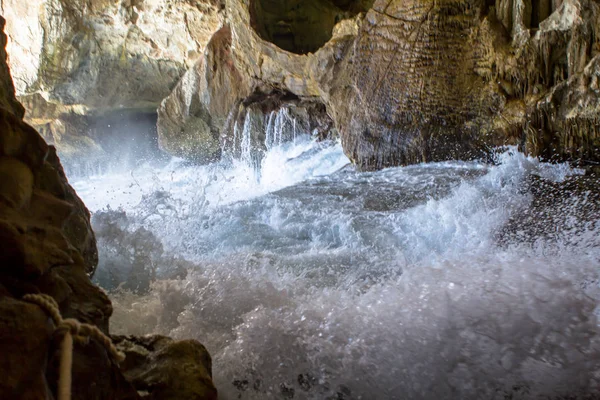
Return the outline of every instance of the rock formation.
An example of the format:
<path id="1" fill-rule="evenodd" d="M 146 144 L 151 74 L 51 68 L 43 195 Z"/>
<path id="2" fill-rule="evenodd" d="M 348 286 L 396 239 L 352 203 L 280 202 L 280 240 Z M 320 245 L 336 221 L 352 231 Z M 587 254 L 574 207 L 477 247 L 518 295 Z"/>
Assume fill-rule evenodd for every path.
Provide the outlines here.
<path id="1" fill-rule="evenodd" d="M 598 163 L 598 68 L 600 12 L 598 3 L 592 0 L 407 0 L 305 0 L 301 1 L 241 0 L 87 2 L 83 0 L 39 0 L 27 7 L 15 0 L 3 1 L 3 13 L 32 22 L 30 30 L 9 29 L 13 65 L 18 68 L 17 85 L 31 121 L 63 154 L 100 154 L 107 149 L 102 137 L 123 134 L 112 126 L 126 124 L 115 116 L 129 120 L 151 121 L 159 103 L 157 135 L 163 150 L 204 163 L 220 158 L 222 145 L 233 140 L 230 121 L 237 120 L 240 108 L 278 94 L 321 106 L 341 137 L 346 154 L 363 170 L 424 161 L 486 157 L 494 146 L 511 144 L 548 159 Z M 107 113 L 117 124 L 103 123 Z"/>
<path id="2" fill-rule="evenodd" d="M 266 0 L 228 0 L 226 4 L 226 28 L 216 35 L 201 61 L 189 71 L 159 109 L 159 136 L 165 149 L 187 156 L 178 146 L 217 149 L 217 140 L 231 140 L 231 129 L 223 122 L 224 116 L 236 114 L 238 105 L 280 91 L 307 101 L 323 104 L 341 135 L 345 152 L 362 170 L 425 161 L 486 157 L 494 146 L 511 144 L 547 159 L 598 162 L 600 155 L 598 136 L 598 55 L 599 5 L 591 0 L 540 1 L 534 0 L 499 0 L 495 3 L 481 0 L 410 1 L 382 0 L 371 2 L 303 2 L 294 6 L 278 6 Z M 318 26 L 321 34 L 307 39 L 308 26 Z M 200 159 L 210 161 L 219 155 L 215 150 L 210 156 L 199 151 Z"/>
<path id="3" fill-rule="evenodd" d="M 98 139 L 111 130 L 108 122 L 99 130 L 97 121 L 103 121 L 106 114 L 123 113 L 136 115 L 154 113 L 161 100 L 169 94 L 180 77 L 201 55 L 209 39 L 220 24 L 220 0 L 143 1 L 36 0 L 32 1 L 7 0 L 2 2 L 2 13 L 8 20 L 7 33 L 9 37 L 9 62 L 15 72 L 17 94 L 27 109 L 26 120 L 39 130 L 48 141 L 57 146 L 62 157 L 91 156 L 101 157 L 106 150 Z"/>
<path id="4" fill-rule="evenodd" d="M 243 126 L 247 108 L 254 104 L 266 114 L 288 104 L 305 108 L 315 107 L 319 110 L 317 120 L 304 122 L 311 126 L 334 126 L 331 117 L 324 111 L 328 92 L 322 90 L 320 82 L 328 80 L 334 72 L 332 66 L 356 36 L 359 20 L 351 12 L 329 5 L 338 18 L 347 17 L 335 26 L 331 25 L 327 37 L 331 38 L 315 53 L 301 54 L 305 50 L 297 49 L 293 52 L 288 52 L 261 38 L 253 28 L 252 21 L 261 19 L 260 15 L 252 15 L 247 2 L 227 1 L 225 11 L 227 23 L 211 40 L 202 59 L 185 74 L 172 93 L 164 100 L 159 109 L 158 132 L 162 148 L 181 156 L 191 157 L 202 162 L 214 161 L 225 143 L 234 141 L 234 126 L 236 122 Z M 298 3 L 300 9 L 308 4 L 309 10 L 300 12 L 312 12 L 311 18 L 317 18 L 319 13 L 311 9 L 313 2 Z M 298 37 L 288 43 L 306 40 Z M 204 148 L 210 151 L 198 151 Z M 346 4 L 348 10 L 353 8 Z M 211 132 L 206 134 L 196 132 Z"/>
<path id="5" fill-rule="evenodd" d="M 107 334 L 112 310 L 111 302 L 103 291 L 90 282 L 98 261 L 95 238 L 90 226 L 90 214 L 67 181 L 54 147 L 48 146 L 41 136 L 23 120 L 24 110 L 17 100 L 6 60 L 6 36 L 3 32 L 5 21 L 0 17 L 0 125 L 0 243 L 0 343 L 0 399 L 55 399 L 61 338 L 55 334 L 55 327 L 46 313 L 39 306 L 22 300 L 25 294 L 47 294 L 56 300 L 63 318 L 74 318 L 81 322 L 94 325 Z M 216 391 L 210 377 L 210 357 L 199 343 L 191 341 L 176 342 L 163 338 L 160 345 L 148 345 L 143 354 L 133 355 L 125 359 L 122 369 L 111 359 L 103 346 L 95 340 L 75 345 L 72 375 L 72 399 L 137 399 L 141 398 L 164 399 L 186 398 L 193 399 L 216 399 Z M 135 375 L 128 375 L 131 364 L 140 368 Z"/>

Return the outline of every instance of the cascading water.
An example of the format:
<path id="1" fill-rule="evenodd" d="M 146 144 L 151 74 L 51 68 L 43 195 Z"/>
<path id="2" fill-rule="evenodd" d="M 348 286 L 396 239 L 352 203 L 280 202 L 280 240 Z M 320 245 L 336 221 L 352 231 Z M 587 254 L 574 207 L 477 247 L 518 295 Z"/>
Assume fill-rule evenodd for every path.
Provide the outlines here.
<path id="1" fill-rule="evenodd" d="M 112 329 L 129 333 L 165 333 L 180 338 L 196 338 L 205 344 L 213 356 L 214 377 L 222 399 L 519 399 L 597 395 L 600 376 L 600 330 L 598 323 L 600 240 L 599 194 L 585 191 L 568 196 L 571 205 L 552 215 L 550 235 L 536 237 L 524 233 L 526 216 L 536 217 L 530 185 L 543 181 L 558 185 L 579 171 L 543 164 L 512 150 L 498 155 L 498 166 L 461 162 L 433 163 L 366 173 L 354 171 L 337 142 L 318 142 L 304 132 L 294 132 L 294 120 L 285 108 L 259 121 L 247 114 L 243 127 L 236 128 L 242 156 L 230 162 L 197 167 L 176 159 L 165 165 L 146 165 L 130 172 L 93 176 L 73 184 L 92 212 L 101 258 L 96 280 L 111 291 L 115 308 Z M 263 141 L 257 146 L 252 134 L 253 126 L 264 126 Z"/>

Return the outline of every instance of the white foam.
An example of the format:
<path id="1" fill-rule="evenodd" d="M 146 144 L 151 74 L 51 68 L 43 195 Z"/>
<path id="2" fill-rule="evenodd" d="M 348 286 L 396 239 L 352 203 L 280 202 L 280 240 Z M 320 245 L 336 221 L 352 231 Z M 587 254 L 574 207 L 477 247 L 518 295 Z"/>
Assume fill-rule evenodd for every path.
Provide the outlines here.
<path id="1" fill-rule="evenodd" d="M 74 184 L 88 205 L 96 210 L 108 203 L 113 209 L 123 207 L 127 216 L 106 214 L 99 237 L 103 268 L 133 265 L 123 254 L 143 254 L 166 276 L 176 261 L 173 257 L 186 258 L 187 278 L 157 280 L 147 294 L 114 293 L 115 314 L 110 325 L 116 332 L 169 334 L 179 338 L 197 338 L 212 351 L 215 381 L 223 399 L 288 399 L 293 390 L 295 399 L 434 399 L 523 399 L 597 389 L 600 376 L 600 333 L 595 312 L 599 298 L 597 277 L 600 260 L 600 222 L 596 219 L 564 240 L 499 245 L 495 236 L 511 217 L 530 206 L 531 196 L 523 186 L 531 174 L 558 181 L 575 172 L 567 167 L 542 164 L 513 150 L 500 155 L 498 166 L 459 162 L 427 164 L 363 174 L 342 167 L 347 163 L 339 144 L 321 144 L 305 138 L 275 146 L 264 156 L 258 180 L 255 169 L 242 161 L 227 165 L 190 166 L 177 159 L 164 168 L 145 167 L 131 175 L 96 177 Z M 105 223 L 119 225 L 119 236 L 113 242 Z M 149 230 L 165 248 L 151 252 L 156 246 L 142 228 Z M 124 245 L 118 262 L 108 260 L 119 244 Z"/>

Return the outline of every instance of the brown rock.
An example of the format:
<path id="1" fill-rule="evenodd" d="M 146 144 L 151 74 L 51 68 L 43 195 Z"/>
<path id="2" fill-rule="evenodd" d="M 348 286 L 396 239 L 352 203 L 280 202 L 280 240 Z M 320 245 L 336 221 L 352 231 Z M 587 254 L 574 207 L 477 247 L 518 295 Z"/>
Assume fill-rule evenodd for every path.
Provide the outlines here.
<path id="1" fill-rule="evenodd" d="M 46 369 L 51 335 L 54 329 L 44 312 L 34 305 L 19 301 L 4 295 L 0 295 L 0 355 L 0 370 L 2 374 L 0 381 L 0 399 L 14 399 L 33 400 L 50 398 L 51 394 L 46 379 Z"/>
<path id="2" fill-rule="evenodd" d="M 11 267 L 15 265 L 25 265 L 26 250 L 24 245 L 20 238 L 21 234 L 14 226 L 6 221 L 0 220 L 0 243 L 2 243 L 2 251 L 0 254 L 0 270 L 4 274 L 13 272 Z"/>
<path id="3" fill-rule="evenodd" d="M 211 358 L 204 346 L 194 340 L 175 341 L 163 336 L 157 335 L 136 338 L 132 337 L 118 336 L 113 338 L 119 349 L 125 353 L 126 357 L 122 364 L 125 376 L 131 381 L 138 391 L 148 393 L 141 398 L 147 399 L 168 400 L 188 399 L 193 400 L 217 400 L 217 391 L 212 381 Z"/>
<path id="4" fill-rule="evenodd" d="M 220 143 L 220 134 L 230 110 L 238 100 L 247 96 L 250 90 L 247 83 L 235 66 L 231 57 L 231 29 L 226 25 L 216 33 L 208 44 L 204 57 L 191 69 L 186 73 L 170 95 L 162 103 L 159 109 L 158 127 L 159 143 L 162 149 L 172 154 L 192 159 L 202 163 L 207 163 L 219 159 L 221 150 Z"/>
<path id="5" fill-rule="evenodd" d="M 33 190 L 33 173 L 25 164 L 14 158 L 8 157 L 0 157 L 0 199 L 4 201 L 10 206 L 17 209 L 21 209 L 30 201 Z"/>
<path id="6" fill-rule="evenodd" d="M 4 48 L 0 47 L 0 353 L 0 399 L 47 399 L 56 398 L 62 339 L 55 334 L 55 327 L 46 313 L 37 306 L 18 300 L 27 293 L 46 293 L 56 300 L 63 318 L 74 318 L 83 323 L 93 324 L 107 334 L 112 305 L 106 294 L 89 280 L 97 264 L 96 242 L 90 224 L 90 214 L 68 182 L 54 148 L 48 146 L 35 130 L 23 122 L 5 62 Z M 172 393 L 180 393 L 185 398 L 216 398 L 216 392 L 210 378 L 210 358 L 203 347 L 195 342 L 172 343 L 168 340 L 167 346 L 154 352 L 145 370 L 147 381 L 159 398 L 177 398 Z M 140 399 L 137 392 L 101 344 L 92 339 L 85 343 L 76 343 L 73 350 L 72 383 L 72 400 Z M 179 378 L 191 384 L 182 389 Z M 5 36 L 0 34 L 1 39 L 5 44 Z"/>
<path id="7" fill-rule="evenodd" d="M 5 50 L 7 43 L 7 37 L 5 33 L 6 20 L 2 17 L 0 17 L 0 94 L 0 109 L 6 110 L 9 113 L 14 115 L 18 118 L 22 119 L 24 115 L 25 110 L 15 97 L 15 90 L 7 60 L 7 54 Z"/>

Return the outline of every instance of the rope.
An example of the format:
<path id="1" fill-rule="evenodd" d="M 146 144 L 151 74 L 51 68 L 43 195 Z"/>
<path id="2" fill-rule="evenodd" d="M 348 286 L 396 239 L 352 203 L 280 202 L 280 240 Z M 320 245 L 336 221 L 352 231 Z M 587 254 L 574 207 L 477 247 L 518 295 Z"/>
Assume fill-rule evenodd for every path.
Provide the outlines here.
<path id="1" fill-rule="evenodd" d="M 80 322 L 75 319 L 63 319 L 60 313 L 58 305 L 52 297 L 44 294 L 28 294 L 23 296 L 23 300 L 40 306 L 52 319 L 56 326 L 55 333 L 60 335 L 64 335 L 61 347 L 58 392 L 58 400 L 71 400 L 71 394 L 72 371 L 73 349 L 73 339 L 79 343 L 88 343 L 89 338 L 93 338 L 104 346 L 112 359 L 118 362 L 124 360 L 124 355 L 116 349 L 110 338 L 100 331 L 96 326 Z"/>

